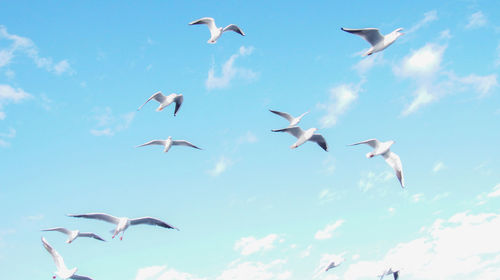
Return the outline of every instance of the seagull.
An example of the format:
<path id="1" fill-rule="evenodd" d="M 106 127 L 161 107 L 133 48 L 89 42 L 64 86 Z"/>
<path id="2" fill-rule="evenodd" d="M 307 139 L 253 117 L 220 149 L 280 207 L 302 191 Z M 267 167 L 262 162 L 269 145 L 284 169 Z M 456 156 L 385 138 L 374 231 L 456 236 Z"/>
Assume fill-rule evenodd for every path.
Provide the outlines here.
<path id="1" fill-rule="evenodd" d="M 289 148 L 293 149 L 296 148 L 301 145 L 308 141 L 316 142 L 318 145 L 326 151 L 328 151 L 328 147 L 326 141 L 322 135 L 320 134 L 315 134 L 314 132 L 318 130 L 317 128 L 311 128 L 305 131 L 300 128 L 301 127 L 296 126 L 294 127 L 290 127 L 282 129 L 272 130 L 274 132 L 286 132 L 294 136 L 299 139 Z"/>
<path id="2" fill-rule="evenodd" d="M 393 168 L 400 183 L 402 188 L 404 188 L 404 179 L 402 165 L 400 158 L 398 155 L 390 151 L 390 147 L 396 142 L 393 141 L 381 142 L 376 139 L 371 139 L 364 141 L 360 142 L 349 145 L 350 146 L 362 144 L 366 144 L 373 148 L 374 150 L 366 154 L 366 158 L 371 158 L 378 155 L 382 155 L 387 163 Z"/>
<path id="3" fill-rule="evenodd" d="M 240 35 L 245 36 L 244 32 L 237 26 L 233 24 L 228 25 L 224 28 L 220 27 L 217 27 L 213 18 L 207 17 L 206 17 L 190 22 L 189 25 L 206 24 L 208 27 L 211 34 L 211 38 L 206 42 L 210 44 L 215 44 L 218 39 L 222 34 L 223 33 L 227 31 L 233 31 L 240 34 Z"/>
<path id="4" fill-rule="evenodd" d="M 93 233 L 85 233 L 81 232 L 78 230 L 69 230 L 65 228 L 52 228 L 48 229 L 41 230 L 43 231 L 57 231 L 65 234 L 68 235 L 68 239 L 65 243 L 71 243 L 78 237 L 88 237 L 96 239 L 102 241 L 106 241 L 99 236 Z"/>
<path id="5" fill-rule="evenodd" d="M 391 275 L 392 274 L 394 278 L 394 280 L 398 280 L 399 276 L 399 270 L 397 271 L 393 271 L 392 268 L 389 268 L 389 269 L 383 272 L 382 275 L 379 275 L 380 279 L 381 280 L 387 275 Z"/>
<path id="6" fill-rule="evenodd" d="M 160 145 L 164 146 L 164 152 L 168 152 L 171 147 L 174 146 L 186 146 L 201 150 L 202 149 L 185 140 L 172 140 L 172 139 L 171 135 L 165 140 L 153 140 L 141 145 L 135 147 L 141 147 L 151 145 Z"/>
<path id="7" fill-rule="evenodd" d="M 402 28 L 398 28 L 390 33 L 386 35 L 380 34 L 379 29 L 375 28 L 353 29 L 343 28 L 342 26 L 341 30 L 350 33 L 360 36 L 370 43 L 372 46 L 363 56 L 371 55 L 374 53 L 379 52 L 385 49 L 395 42 L 398 38 L 405 33 L 400 32 L 404 29 Z"/>
<path id="8" fill-rule="evenodd" d="M 70 214 L 67 216 L 72 217 L 94 219 L 105 221 L 116 225 L 116 227 L 113 231 L 112 239 L 121 232 L 122 234 L 119 240 L 123 239 L 124 232 L 129 226 L 134 225 L 145 224 L 154 225 L 166 228 L 179 230 L 179 229 L 168 224 L 158 219 L 150 217 L 145 217 L 133 219 L 126 217 L 116 217 L 103 213 L 91 213 L 87 214 L 83 214 L 79 215 Z"/>
<path id="9" fill-rule="evenodd" d="M 42 237 L 42 241 L 43 245 L 47 251 L 51 254 L 53 258 L 57 268 L 57 270 L 55 273 L 57 276 L 63 279 L 73 279 L 88 280 L 92 280 L 92 278 L 76 275 L 77 268 L 69 269 L 66 266 L 63 259 L 56 250 L 53 249 L 50 244 L 48 244 L 44 237 Z M 51 278 L 56 279 L 56 275 Z"/>
<path id="10" fill-rule="evenodd" d="M 173 93 L 167 96 L 163 95 L 160 90 L 154 94 L 141 106 L 137 109 L 138 111 L 147 103 L 151 100 L 153 99 L 160 103 L 160 105 L 156 110 L 157 112 L 161 111 L 172 103 L 175 102 L 175 106 L 174 115 L 175 117 L 177 113 L 182 104 L 183 100 L 183 95 L 181 94 L 177 94 Z"/>
<path id="11" fill-rule="evenodd" d="M 306 112 L 296 118 L 287 113 L 283 112 L 276 111 L 272 110 L 269 110 L 269 111 L 282 117 L 289 121 L 289 126 L 287 127 L 292 127 L 297 125 L 306 114 L 308 114 L 308 112 Z"/>
<path id="12" fill-rule="evenodd" d="M 332 261 L 327 267 L 325 270 L 326 273 L 329 270 L 338 266 L 343 262 L 341 261 Z"/>

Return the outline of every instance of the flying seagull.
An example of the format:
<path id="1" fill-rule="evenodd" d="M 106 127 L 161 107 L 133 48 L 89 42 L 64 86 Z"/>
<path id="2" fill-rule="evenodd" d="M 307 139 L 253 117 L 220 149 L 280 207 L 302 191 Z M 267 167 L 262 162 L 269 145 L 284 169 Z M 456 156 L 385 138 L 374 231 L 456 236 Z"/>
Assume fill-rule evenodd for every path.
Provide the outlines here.
<path id="1" fill-rule="evenodd" d="M 404 29 L 402 28 L 398 28 L 390 33 L 386 35 L 380 34 L 379 29 L 375 28 L 353 29 L 343 28 L 342 26 L 341 30 L 350 33 L 360 36 L 370 43 L 372 47 L 362 56 L 370 55 L 374 53 L 379 52 L 385 49 L 395 42 L 398 38 L 405 33 L 400 32 Z"/>
<path id="2" fill-rule="evenodd" d="M 390 151 L 390 147 L 396 142 L 393 141 L 381 142 L 376 139 L 370 139 L 365 141 L 360 142 L 349 145 L 350 146 L 362 144 L 366 144 L 373 148 L 373 151 L 366 154 L 366 158 L 371 158 L 378 155 L 382 155 L 387 163 L 393 168 L 400 183 L 404 189 L 404 179 L 402 165 L 400 158 L 398 155 Z"/>
<path id="3" fill-rule="evenodd" d="M 389 269 L 383 272 L 382 275 L 379 275 L 380 279 L 381 280 L 387 275 L 391 275 L 392 274 L 394 278 L 394 280 L 398 280 L 399 276 L 399 270 L 397 271 L 393 271 L 392 268 L 389 268 Z"/>
<path id="4" fill-rule="evenodd" d="M 227 31 L 233 31 L 240 34 L 240 35 L 245 36 L 244 32 L 237 26 L 233 24 L 228 25 L 224 28 L 220 27 L 217 27 L 213 18 L 207 17 L 206 17 L 190 22 L 189 25 L 206 24 L 208 27 L 211 34 L 211 38 L 206 43 L 215 44 L 218 39 L 222 34 L 223 33 Z"/>
<path id="5" fill-rule="evenodd" d="M 87 233 L 81 232 L 78 230 L 69 230 L 65 228 L 62 228 L 58 227 L 60 228 L 55 228 L 45 229 L 41 231 L 57 231 L 65 234 L 68 235 L 68 239 L 65 243 L 71 243 L 78 237 L 88 237 L 96 239 L 101 241 L 105 241 L 104 239 L 97 235 L 93 233 Z"/>
<path id="6" fill-rule="evenodd" d="M 181 94 L 177 94 L 173 93 L 167 96 L 163 95 L 160 90 L 154 94 L 141 106 L 137 109 L 138 111 L 147 103 L 151 100 L 153 99 L 160 103 L 160 105 L 156 110 L 157 112 L 161 111 L 172 103 L 175 102 L 175 106 L 174 115 L 175 117 L 177 113 L 182 104 L 183 100 L 183 95 Z"/>
<path id="7" fill-rule="evenodd" d="M 186 146 L 201 150 L 202 149 L 185 140 L 172 140 L 172 139 L 171 135 L 165 140 L 153 140 L 143 144 L 135 147 L 141 147 L 151 145 L 159 145 L 164 146 L 164 152 L 168 152 L 171 147 L 174 146 Z"/>
<path id="8" fill-rule="evenodd" d="M 289 126 L 287 127 L 292 127 L 297 125 L 306 114 L 308 114 L 308 112 L 306 112 L 301 115 L 297 117 L 294 117 L 289 114 L 288 113 L 271 110 L 268 110 L 271 112 L 284 118 L 289 121 Z"/>
<path id="9" fill-rule="evenodd" d="M 67 216 L 72 217 L 94 219 L 105 221 L 116 225 L 116 227 L 113 231 L 112 239 L 121 232 L 122 236 L 120 238 L 122 241 L 124 232 L 129 226 L 143 224 L 154 225 L 166 228 L 179 230 L 179 229 L 168 224 L 158 219 L 150 217 L 146 217 L 131 219 L 127 217 L 116 217 L 103 213 L 90 213 L 88 214 L 84 214 L 78 215 L 70 214 Z"/>
<path id="10" fill-rule="evenodd" d="M 326 141 L 322 135 L 320 134 L 314 134 L 317 130 L 317 128 L 311 128 L 305 131 L 300 128 L 301 127 L 296 126 L 294 127 L 290 127 L 282 129 L 272 130 L 274 132 L 286 132 L 294 136 L 298 139 L 290 148 L 292 149 L 296 148 L 301 145 L 308 141 L 316 142 L 318 145 L 326 151 L 328 151 L 328 147 Z"/>
<path id="11" fill-rule="evenodd" d="M 63 279 L 73 279 L 88 280 L 92 280 L 92 278 L 76 275 L 77 268 L 69 269 L 66 266 L 63 259 L 56 250 L 52 248 L 50 244 L 48 244 L 44 237 L 42 237 L 42 241 L 43 245 L 47 251 L 51 254 L 53 258 L 57 268 L 57 270 L 54 274 Z M 53 275 L 53 279 L 57 278 Z"/>

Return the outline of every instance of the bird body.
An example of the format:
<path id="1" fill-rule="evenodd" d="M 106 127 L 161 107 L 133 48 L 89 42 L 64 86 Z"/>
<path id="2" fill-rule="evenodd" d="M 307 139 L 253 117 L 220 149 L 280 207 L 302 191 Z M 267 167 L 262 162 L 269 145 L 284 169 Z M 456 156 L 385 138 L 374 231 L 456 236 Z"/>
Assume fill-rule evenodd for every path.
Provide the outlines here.
<path id="1" fill-rule="evenodd" d="M 278 111 L 270 110 L 269 111 L 282 117 L 289 121 L 289 127 L 297 126 L 297 125 L 306 114 L 308 114 L 308 112 L 306 112 L 297 117 L 294 117 L 287 113 Z"/>
<path id="2" fill-rule="evenodd" d="M 233 24 L 228 25 L 224 28 L 220 27 L 217 27 L 213 18 L 207 17 L 205 17 L 191 22 L 188 24 L 190 25 L 205 24 L 208 26 L 211 36 L 207 43 L 211 44 L 215 44 L 216 42 L 221 36 L 224 32 L 229 31 L 233 31 L 243 36 L 245 36 L 244 32 L 237 26 Z"/>
<path id="3" fill-rule="evenodd" d="M 389 275 L 393 275 L 394 279 L 394 280 L 398 280 L 399 276 L 399 270 L 395 271 L 392 270 L 392 268 L 388 268 L 390 269 L 384 271 L 380 276 L 379 274 L 380 280 L 381 280 L 385 277 L 383 276 Z"/>
<path id="4" fill-rule="evenodd" d="M 153 99 L 158 102 L 160 103 L 159 107 L 155 110 L 159 112 L 161 111 L 166 107 L 175 102 L 176 106 L 175 105 L 174 115 L 175 117 L 177 113 L 182 104 L 183 100 L 183 96 L 184 95 L 180 94 L 173 93 L 167 96 L 163 95 L 160 90 L 154 94 L 141 106 L 136 110 L 140 110 L 146 103 Z"/>
<path id="5" fill-rule="evenodd" d="M 67 216 L 80 218 L 95 219 L 105 221 L 116 225 L 115 229 L 113 230 L 113 234 L 112 238 L 113 238 L 120 233 L 122 233 L 122 237 L 119 237 L 122 241 L 124 232 L 129 226 L 134 225 L 145 224 L 154 225 L 166 228 L 179 230 L 179 229 L 168 224 L 158 219 L 150 217 L 145 217 L 133 219 L 126 217 L 115 217 L 111 215 L 103 213 L 91 213 L 87 214 L 75 215 L 71 214 Z"/>
<path id="6" fill-rule="evenodd" d="M 274 132 L 286 132 L 296 137 L 297 141 L 289 148 L 293 149 L 296 148 L 308 141 L 316 142 L 318 145 L 326 151 L 328 151 L 328 147 L 326 141 L 322 135 L 320 134 L 314 134 L 317 130 L 317 128 L 311 128 L 305 131 L 300 128 L 301 127 L 296 126 L 295 127 L 283 128 L 285 129 L 271 130 Z"/>
<path id="7" fill-rule="evenodd" d="M 169 151 L 172 146 L 186 146 L 191 147 L 197 149 L 202 149 L 185 140 L 172 140 L 171 136 L 170 135 L 167 139 L 163 140 L 153 140 L 138 146 L 136 147 L 141 147 L 151 145 L 160 145 L 164 146 L 164 151 L 165 153 Z"/>
<path id="8" fill-rule="evenodd" d="M 371 48 L 362 56 L 372 55 L 374 53 L 379 52 L 385 49 L 394 43 L 398 38 L 405 33 L 400 32 L 404 29 L 402 28 L 398 28 L 390 33 L 386 35 L 380 34 L 379 29 L 375 28 L 354 29 L 342 28 L 340 29 L 344 31 L 353 34 L 357 35 L 363 38 L 371 44 Z"/>
<path id="9" fill-rule="evenodd" d="M 393 168 L 400 183 L 402 188 L 406 187 L 405 186 L 402 165 L 401 161 L 399 156 L 391 151 L 390 152 L 390 147 L 396 142 L 392 141 L 381 142 L 376 139 L 370 139 L 368 140 L 352 144 L 350 146 L 362 144 L 366 144 L 373 148 L 373 150 L 365 155 L 368 159 L 378 155 L 382 155 L 387 163 Z"/>
<path id="10" fill-rule="evenodd" d="M 76 275 L 77 268 L 69 269 L 66 266 L 63 259 L 59 253 L 54 249 L 51 246 L 45 239 L 46 238 L 42 237 L 42 241 L 43 245 L 47 251 L 51 254 L 56 265 L 57 271 L 53 273 L 59 277 L 63 279 L 75 279 L 88 280 L 92 280 L 91 278 L 83 276 Z M 55 279 L 55 275 L 53 278 Z"/>
<path id="11" fill-rule="evenodd" d="M 49 228 L 51 229 L 46 229 L 41 231 L 55 231 L 63 233 L 67 235 L 68 237 L 66 243 L 71 243 L 78 237 L 90 237 L 98 240 L 105 241 L 104 239 L 103 239 L 99 236 L 93 233 L 81 232 L 78 230 L 69 230 L 65 228 Z"/>

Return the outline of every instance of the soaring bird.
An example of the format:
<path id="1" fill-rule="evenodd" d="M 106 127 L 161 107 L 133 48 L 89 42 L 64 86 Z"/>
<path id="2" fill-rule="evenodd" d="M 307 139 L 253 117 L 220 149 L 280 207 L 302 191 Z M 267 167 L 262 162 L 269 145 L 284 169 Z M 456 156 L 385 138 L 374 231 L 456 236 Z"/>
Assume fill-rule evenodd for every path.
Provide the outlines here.
<path id="1" fill-rule="evenodd" d="M 92 280 L 92 278 L 76 275 L 77 268 L 69 269 L 66 266 L 63 259 L 57 251 L 51 247 L 51 245 L 46 241 L 44 237 L 42 237 L 42 241 L 43 245 L 47 251 L 51 254 L 53 258 L 57 268 L 57 270 L 54 274 L 63 279 L 71 279 L 88 280 Z M 53 279 L 57 278 L 53 275 Z"/>
<path id="2" fill-rule="evenodd" d="M 393 168 L 400 183 L 403 188 L 405 187 L 404 180 L 402 164 L 399 156 L 396 154 L 390 151 L 390 147 L 396 142 L 392 141 L 381 142 L 376 139 L 370 139 L 365 141 L 360 142 L 349 145 L 350 146 L 362 144 L 366 144 L 373 148 L 373 151 L 366 154 L 366 158 L 371 158 L 378 155 L 382 155 L 387 163 Z"/>
<path id="3" fill-rule="evenodd" d="M 282 129 L 272 130 L 274 132 L 286 132 L 294 136 L 298 139 L 290 148 L 293 149 L 298 147 L 308 141 L 316 142 L 320 147 L 326 151 L 328 151 L 328 147 L 326 141 L 322 135 L 320 134 L 315 134 L 315 132 L 319 129 L 315 128 L 311 128 L 305 131 L 300 128 L 301 127 L 296 126 L 295 127 L 291 127 Z"/>
<path id="4" fill-rule="evenodd" d="M 398 38 L 405 33 L 400 32 L 404 29 L 402 28 L 398 28 L 390 33 L 386 35 L 380 34 L 379 29 L 375 28 L 353 29 L 343 28 L 342 26 L 341 30 L 350 33 L 360 36 L 370 43 L 372 47 L 362 56 L 370 55 L 374 53 L 379 52 L 385 49 L 395 42 Z"/>
<path id="5" fill-rule="evenodd" d="M 243 36 L 245 36 L 244 32 L 237 26 L 233 24 L 228 25 L 224 28 L 220 27 L 217 27 L 213 18 L 207 17 L 206 17 L 190 22 L 189 25 L 205 24 L 208 26 L 211 36 L 211 38 L 206 42 L 210 44 L 215 44 L 218 39 L 222 34 L 223 33 L 227 31 L 233 31 Z"/>
<path id="6" fill-rule="evenodd" d="M 158 219 L 150 217 L 145 217 L 133 219 L 126 217 L 115 217 L 111 215 L 103 213 L 91 213 L 87 214 L 79 214 L 81 215 L 70 214 L 67 216 L 72 217 L 94 219 L 105 221 L 116 225 L 116 227 L 113 231 L 112 239 L 121 232 L 122 234 L 119 240 L 122 240 L 124 232 L 129 226 L 143 224 L 154 225 L 166 228 L 179 230 L 179 229 L 168 224 Z"/>
<path id="7" fill-rule="evenodd" d="M 93 233 L 81 232 L 78 230 L 69 230 L 65 228 L 62 228 L 58 227 L 60 228 L 55 228 L 45 229 L 41 231 L 55 231 L 63 233 L 67 235 L 68 235 L 68 239 L 65 243 L 71 243 L 78 237 L 88 237 L 96 239 L 101 241 L 105 241 L 104 239 L 97 235 Z"/>
<path id="8" fill-rule="evenodd" d="M 153 140 L 138 146 L 136 147 L 141 147 L 151 145 L 159 145 L 164 146 L 164 152 L 168 152 L 171 147 L 174 146 L 186 146 L 201 150 L 202 149 L 185 140 L 172 140 L 172 139 L 171 135 L 165 140 Z"/>
<path id="9" fill-rule="evenodd" d="M 341 261 L 333 261 L 326 267 L 325 272 L 327 272 L 329 270 L 338 266 L 343 262 Z"/>
<path id="10" fill-rule="evenodd" d="M 284 118 L 289 121 L 289 126 L 287 127 L 292 127 L 297 125 L 306 114 L 308 114 L 308 112 L 306 112 L 297 117 L 294 117 L 289 114 L 288 113 L 271 110 L 268 110 L 271 112 Z"/>
<path id="11" fill-rule="evenodd" d="M 175 106 L 174 115 L 175 117 L 177 113 L 183 102 L 183 95 L 181 94 L 177 94 L 173 93 L 167 96 L 163 95 L 160 90 L 154 94 L 141 106 L 137 109 L 138 111 L 147 103 L 151 100 L 153 99 L 160 103 L 160 105 L 156 110 L 157 112 L 161 111 L 172 103 L 175 102 Z"/>
<path id="12" fill-rule="evenodd" d="M 394 280 L 398 280 L 399 276 L 399 270 L 395 271 L 392 270 L 392 268 L 389 268 L 389 269 L 385 271 L 380 275 L 379 274 L 380 280 L 382 280 L 386 275 L 390 275 L 392 274 L 394 278 Z"/>

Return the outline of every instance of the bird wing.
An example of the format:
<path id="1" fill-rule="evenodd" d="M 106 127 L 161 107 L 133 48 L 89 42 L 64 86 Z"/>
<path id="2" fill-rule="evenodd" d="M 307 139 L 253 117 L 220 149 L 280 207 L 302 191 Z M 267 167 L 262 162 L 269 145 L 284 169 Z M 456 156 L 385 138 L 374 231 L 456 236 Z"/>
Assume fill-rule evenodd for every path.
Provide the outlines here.
<path id="1" fill-rule="evenodd" d="M 360 142 L 348 145 L 351 146 L 362 144 L 366 144 L 368 145 L 374 149 L 376 149 L 379 145 L 380 143 L 381 142 L 376 139 L 371 139 L 367 140 Z"/>
<path id="2" fill-rule="evenodd" d="M 133 225 L 143 224 L 154 225 L 166 228 L 174 229 L 179 230 L 179 229 L 164 222 L 158 219 L 150 217 L 141 217 L 143 218 L 130 219 L 130 224 Z"/>
<path id="3" fill-rule="evenodd" d="M 190 25 L 205 24 L 207 25 L 212 36 L 214 35 L 214 33 L 217 29 L 214 19 L 210 17 L 205 17 L 191 22 L 189 23 Z"/>
<path id="4" fill-rule="evenodd" d="M 286 132 L 296 137 L 296 138 L 300 138 L 304 132 L 301 128 L 296 126 L 296 127 L 285 128 L 283 129 L 271 130 L 274 132 Z"/>
<path id="5" fill-rule="evenodd" d="M 179 95 L 178 95 L 174 98 L 174 102 L 176 103 L 174 112 L 174 116 L 176 116 L 177 113 L 183 102 L 183 95 L 181 94 Z"/>
<path id="6" fill-rule="evenodd" d="M 240 34 L 240 35 L 245 36 L 245 34 L 237 25 L 231 24 L 227 26 L 223 29 L 222 33 L 223 32 L 229 31 L 233 31 Z"/>
<path id="7" fill-rule="evenodd" d="M 72 232 L 71 231 L 65 228 L 61 228 L 60 227 L 56 228 L 52 228 L 41 230 L 44 231 L 57 231 L 68 235 Z"/>
<path id="8" fill-rule="evenodd" d="M 311 138 L 308 140 L 311 141 L 316 142 L 318 145 L 326 151 L 328 151 L 328 146 L 325 139 L 324 138 L 321 134 L 313 134 Z"/>
<path id="9" fill-rule="evenodd" d="M 399 276 L 399 271 L 397 271 L 393 273 L 394 279 L 394 280 L 398 280 Z"/>
<path id="10" fill-rule="evenodd" d="M 90 213 L 88 214 L 83 214 L 77 215 L 71 214 L 67 216 L 71 217 L 84 218 L 91 219 L 95 219 L 105 221 L 110 223 L 117 224 L 119 223 L 119 218 L 113 216 L 108 214 L 102 213 Z"/>
<path id="11" fill-rule="evenodd" d="M 385 38 L 380 34 L 379 29 L 375 28 L 354 29 L 342 28 L 341 28 L 343 31 L 360 36 L 370 43 L 373 47 Z"/>
<path id="12" fill-rule="evenodd" d="M 194 148 L 199 149 L 201 150 L 202 149 L 185 140 L 173 140 L 172 143 L 172 145 L 175 145 L 186 146 Z"/>
<path id="13" fill-rule="evenodd" d="M 74 275 L 70 277 L 70 279 L 83 280 L 92 280 L 94 279 L 85 276 L 81 276 L 74 274 Z"/>
<path id="14" fill-rule="evenodd" d="M 79 236 L 82 237 L 88 237 L 96 239 L 101 241 L 105 241 L 104 239 L 97 235 L 93 233 L 79 233 Z"/>
<path id="15" fill-rule="evenodd" d="M 154 140 L 150 141 L 141 145 L 135 147 L 141 147 L 151 145 L 160 145 L 164 146 L 166 142 L 165 140 Z"/>
<path id="16" fill-rule="evenodd" d="M 290 122 L 294 119 L 290 114 L 283 112 L 276 111 L 272 110 L 269 110 L 269 111 L 282 117 L 286 119 Z"/>
<path id="17" fill-rule="evenodd" d="M 336 266 L 335 263 L 336 262 L 331 262 L 325 270 L 325 272 L 326 272 L 332 268 L 334 268 Z"/>
<path id="18" fill-rule="evenodd" d="M 166 98 L 161 92 L 156 92 L 158 93 L 153 94 L 144 104 L 137 109 L 138 110 L 139 110 L 147 103 L 151 100 L 154 99 L 160 103 L 162 103 L 164 102 Z"/>
<path id="19" fill-rule="evenodd" d="M 404 188 L 404 179 L 402 165 L 400 158 L 397 154 L 394 153 L 389 150 L 389 151 L 383 154 L 383 156 L 385 160 L 394 170 L 398 179 L 399 180 L 402 187 Z"/>
<path id="20" fill-rule="evenodd" d="M 65 264 L 63 259 L 56 250 L 52 248 L 50 244 L 48 243 L 44 237 L 42 237 L 42 241 L 43 245 L 47 251 L 51 254 L 58 270 L 67 270 L 67 268 Z"/>

